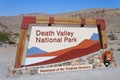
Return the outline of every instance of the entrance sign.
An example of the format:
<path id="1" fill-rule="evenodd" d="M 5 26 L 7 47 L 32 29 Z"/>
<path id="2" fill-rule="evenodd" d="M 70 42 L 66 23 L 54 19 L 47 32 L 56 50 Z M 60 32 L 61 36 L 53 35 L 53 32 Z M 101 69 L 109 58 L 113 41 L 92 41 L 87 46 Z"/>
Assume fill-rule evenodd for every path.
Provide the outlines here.
<path id="1" fill-rule="evenodd" d="M 77 27 L 56 27 L 36 26 L 32 26 L 31 32 L 30 39 L 27 51 L 26 57 L 26 61 L 25 65 L 29 66 L 33 66 L 40 65 L 56 63 L 69 60 L 83 56 L 90 54 L 97 51 L 101 49 L 100 46 L 100 42 L 99 38 L 98 29 L 96 27 L 92 28 L 88 27 L 81 27 L 83 28 Z"/>
<path id="2" fill-rule="evenodd" d="M 45 17 L 44 18 L 33 16 L 24 16 L 23 19 L 21 27 L 20 36 L 17 51 L 15 61 L 14 68 L 20 68 L 22 65 L 22 60 L 24 52 L 24 48 L 27 34 L 28 28 L 30 24 L 42 24 L 40 23 L 48 24 L 48 28 L 47 26 L 32 26 L 31 32 L 30 39 L 27 51 L 26 58 L 25 66 L 34 66 L 50 64 L 57 63 L 73 59 L 86 55 L 90 54 L 99 50 L 107 48 L 107 44 L 105 32 L 105 24 L 104 20 L 100 19 L 82 19 L 66 18 L 62 19 L 64 18 Z M 61 27 L 56 27 L 51 25 L 53 24 L 63 24 L 80 25 L 80 27 L 74 27 L 76 26 L 70 27 L 65 27 L 67 26 Z M 84 25 L 95 25 L 95 27 L 84 27 Z"/>

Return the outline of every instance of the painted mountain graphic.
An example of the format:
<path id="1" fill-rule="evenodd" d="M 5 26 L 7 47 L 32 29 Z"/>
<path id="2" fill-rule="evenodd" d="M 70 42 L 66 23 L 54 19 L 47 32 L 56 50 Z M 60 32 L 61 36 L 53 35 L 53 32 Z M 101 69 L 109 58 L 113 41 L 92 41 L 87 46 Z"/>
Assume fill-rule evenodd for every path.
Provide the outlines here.
<path id="1" fill-rule="evenodd" d="M 54 56 L 58 56 L 64 54 L 64 53 L 73 49 L 75 48 L 73 47 L 69 48 L 66 49 L 60 50 L 53 52 L 51 52 L 43 54 L 37 54 L 27 55 L 27 58 L 38 57 L 45 57 Z"/>
<path id="2" fill-rule="evenodd" d="M 47 52 L 40 49 L 36 47 L 31 47 L 31 48 L 27 50 L 27 56 L 35 54 L 40 54 L 47 53 Z"/>
<path id="3" fill-rule="evenodd" d="M 34 57 L 43 57 L 52 56 L 56 56 L 56 57 L 45 61 L 39 62 L 32 64 L 26 65 L 28 66 L 32 66 L 41 65 L 55 63 L 64 61 L 76 58 L 90 54 L 99 50 L 100 48 L 100 42 L 98 41 L 90 40 L 86 39 L 80 43 L 76 46 L 75 46 L 65 49 L 53 52 L 44 54 L 36 54 L 31 56 L 27 56 L 28 58 L 32 57 L 36 58 Z"/>
<path id="4" fill-rule="evenodd" d="M 99 35 L 97 33 L 93 33 L 93 34 L 90 39 L 93 40 L 99 40 Z"/>

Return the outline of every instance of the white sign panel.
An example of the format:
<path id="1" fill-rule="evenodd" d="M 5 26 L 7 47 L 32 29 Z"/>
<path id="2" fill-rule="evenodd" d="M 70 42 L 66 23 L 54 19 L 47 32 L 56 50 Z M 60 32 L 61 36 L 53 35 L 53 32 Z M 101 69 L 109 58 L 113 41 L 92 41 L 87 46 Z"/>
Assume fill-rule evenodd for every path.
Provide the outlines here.
<path id="1" fill-rule="evenodd" d="M 86 55 L 99 50 L 100 48 L 100 43 L 99 39 L 98 30 L 97 28 L 90 28 L 70 27 L 53 27 L 37 26 L 33 26 L 31 30 L 30 38 L 27 52 L 26 56 L 26 60 L 25 65 L 31 66 L 34 65 L 40 65 L 56 63 L 60 62 L 65 61 L 76 58 Z"/>

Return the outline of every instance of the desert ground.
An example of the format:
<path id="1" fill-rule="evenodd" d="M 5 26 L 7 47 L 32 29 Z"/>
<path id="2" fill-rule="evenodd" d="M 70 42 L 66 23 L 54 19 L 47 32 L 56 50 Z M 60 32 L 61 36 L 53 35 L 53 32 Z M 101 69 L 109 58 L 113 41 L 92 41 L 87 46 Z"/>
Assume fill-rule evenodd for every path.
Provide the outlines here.
<path id="1" fill-rule="evenodd" d="M 119 59 L 120 55 L 120 51 L 114 50 L 113 54 L 114 54 L 115 59 L 116 63 L 116 67 L 112 67 L 98 68 L 87 70 L 74 71 L 62 72 L 50 73 L 44 74 L 30 75 L 26 75 L 11 77 L 7 77 L 8 68 L 9 66 L 13 66 L 14 64 L 15 57 L 17 48 L 17 46 L 12 45 L 9 45 L 5 46 L 1 46 L 0 49 L 0 80 L 120 80 L 120 57 Z M 113 43 L 113 45 L 110 41 L 108 45 L 109 46 L 116 47 L 116 43 Z M 117 47 L 119 47 L 118 44 Z"/>

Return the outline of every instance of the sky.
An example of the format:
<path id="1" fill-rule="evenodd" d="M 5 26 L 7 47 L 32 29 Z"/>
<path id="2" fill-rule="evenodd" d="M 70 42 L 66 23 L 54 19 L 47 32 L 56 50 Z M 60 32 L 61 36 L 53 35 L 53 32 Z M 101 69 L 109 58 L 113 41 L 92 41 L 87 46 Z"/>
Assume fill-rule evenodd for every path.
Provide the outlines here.
<path id="1" fill-rule="evenodd" d="M 70 12 L 75 11 L 82 10 L 90 8 L 120 8 L 120 0 L 0 0 L 0 16 L 13 16 L 22 14 L 33 13 L 39 13 L 54 14 L 65 12 Z"/>

